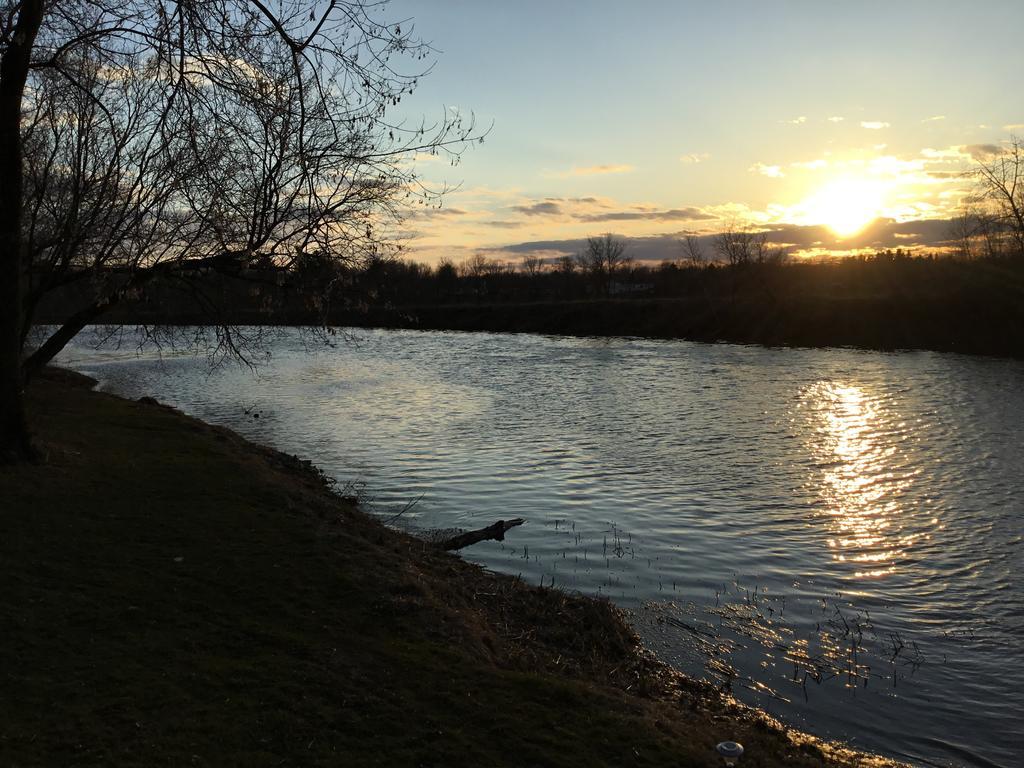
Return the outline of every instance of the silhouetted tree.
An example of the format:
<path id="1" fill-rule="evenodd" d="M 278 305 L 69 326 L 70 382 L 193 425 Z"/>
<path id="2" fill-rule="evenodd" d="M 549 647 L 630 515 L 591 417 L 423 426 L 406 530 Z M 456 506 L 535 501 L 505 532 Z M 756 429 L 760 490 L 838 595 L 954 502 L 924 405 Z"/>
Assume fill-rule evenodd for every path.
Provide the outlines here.
<path id="1" fill-rule="evenodd" d="M 741 225 L 735 222 L 728 225 L 714 238 L 713 247 L 720 258 L 730 265 L 739 266 L 754 264 L 778 264 L 786 259 L 786 249 L 771 247 L 768 240 L 769 233 L 765 230 L 760 230 L 750 225 Z"/>
<path id="2" fill-rule="evenodd" d="M 466 259 L 461 266 L 460 270 L 463 276 L 473 279 L 481 279 L 487 274 L 491 267 L 491 262 L 485 255 L 478 253 Z"/>
<path id="3" fill-rule="evenodd" d="M 767 232 L 757 231 L 748 226 L 742 226 L 732 223 L 715 236 L 714 243 L 714 248 L 719 257 L 728 264 L 735 266 L 743 266 L 757 262 L 766 245 Z"/>
<path id="4" fill-rule="evenodd" d="M 618 273 L 630 263 L 631 259 L 627 256 L 625 243 L 610 233 L 598 237 L 588 238 L 586 249 L 577 257 L 583 269 L 592 277 L 599 293 L 606 296 L 610 295 L 612 282 Z"/>
<path id="5" fill-rule="evenodd" d="M 1024 142 L 1014 135 L 1004 148 L 976 161 L 975 175 L 978 180 L 980 196 L 990 204 L 991 224 L 1003 229 L 1009 236 L 1015 255 L 1024 256 Z M 987 233 L 990 240 L 992 226 Z"/>
<path id="6" fill-rule="evenodd" d="M 706 255 L 699 239 L 695 234 L 687 233 L 680 242 L 680 248 L 684 262 L 689 266 L 700 267 L 706 263 Z"/>
<path id="7" fill-rule="evenodd" d="M 450 259 L 442 259 L 438 264 L 434 273 L 434 277 L 439 292 L 443 298 L 452 298 L 455 293 L 458 279 L 458 275 L 456 267 Z"/>
<path id="8" fill-rule="evenodd" d="M 478 253 L 473 255 L 460 265 L 459 271 L 462 277 L 469 281 L 474 295 L 479 299 L 487 293 L 487 283 L 486 278 L 492 267 L 491 261 L 482 254 Z"/>
<path id="9" fill-rule="evenodd" d="M 309 0 L 287 0 L 267 6 L 262 0 L 187 0 L 172 4 L 147 0 L 4 0 L 0 20 L 0 338 L 0 455 L 18 458 L 30 453 L 21 395 L 25 378 L 54 356 L 86 324 L 100 319 L 111 307 L 159 282 L 199 280 L 204 286 L 210 273 L 241 274 L 254 262 L 287 268 L 316 253 L 352 265 L 388 249 L 387 226 L 415 196 L 429 204 L 435 193 L 419 184 L 410 158 L 419 152 L 460 152 L 476 136 L 472 123 L 447 113 L 437 125 L 396 123 L 388 115 L 416 86 L 425 65 L 403 75 L 400 60 L 422 61 L 432 50 L 407 27 L 378 19 L 380 4 L 369 0 L 333 0 L 324 7 Z M 23 348 L 36 306 L 48 292 L 75 283 L 87 299 L 26 359 Z M 217 342 L 228 352 L 241 352 L 229 325 L 217 329 Z"/>
<path id="10" fill-rule="evenodd" d="M 970 208 L 964 207 L 956 216 L 951 219 L 949 230 L 950 238 L 956 245 L 956 254 L 964 259 L 972 259 L 977 255 L 975 243 L 978 232 L 975 212 Z"/>
<path id="11" fill-rule="evenodd" d="M 577 266 L 577 262 L 571 255 L 562 255 L 557 260 L 555 264 L 555 271 L 562 275 L 571 275 L 575 274 Z"/>
<path id="12" fill-rule="evenodd" d="M 533 256 L 524 256 L 521 261 L 522 270 L 525 275 L 530 278 L 534 278 L 540 274 L 543 266 L 543 259 Z"/>

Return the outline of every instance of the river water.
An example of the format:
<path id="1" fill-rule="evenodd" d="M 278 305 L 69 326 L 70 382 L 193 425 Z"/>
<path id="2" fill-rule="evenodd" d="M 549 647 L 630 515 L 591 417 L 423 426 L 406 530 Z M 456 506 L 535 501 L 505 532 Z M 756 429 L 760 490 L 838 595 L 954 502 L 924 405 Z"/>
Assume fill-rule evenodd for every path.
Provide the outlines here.
<path id="1" fill-rule="evenodd" d="M 671 664 L 732 689 L 737 696 L 813 733 L 925 765 L 1015 766 L 1024 764 L 1024 590 L 1020 578 L 1024 532 L 1024 362 L 931 353 L 780 349 L 653 340 L 361 330 L 328 346 L 286 329 L 268 343 L 273 357 L 256 373 L 227 364 L 211 370 L 203 357 L 95 348 L 86 333 L 58 361 L 99 378 L 102 388 L 132 397 L 146 394 L 282 450 L 308 457 L 394 524 L 420 529 L 472 528 L 503 518 L 527 518 L 504 542 L 480 544 L 463 554 L 499 572 L 611 599 L 628 611 L 646 642 Z"/>

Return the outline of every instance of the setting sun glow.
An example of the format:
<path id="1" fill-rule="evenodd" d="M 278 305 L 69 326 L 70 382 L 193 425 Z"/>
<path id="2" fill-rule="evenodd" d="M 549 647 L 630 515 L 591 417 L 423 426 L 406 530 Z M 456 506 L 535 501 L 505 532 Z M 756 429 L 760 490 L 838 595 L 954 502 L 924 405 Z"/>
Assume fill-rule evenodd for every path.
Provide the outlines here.
<path id="1" fill-rule="evenodd" d="M 884 202 L 884 190 L 880 184 L 871 180 L 851 178 L 843 178 L 831 182 L 820 189 L 804 202 L 806 223 L 824 225 L 841 237 L 847 237 L 858 233 L 879 216 Z"/>

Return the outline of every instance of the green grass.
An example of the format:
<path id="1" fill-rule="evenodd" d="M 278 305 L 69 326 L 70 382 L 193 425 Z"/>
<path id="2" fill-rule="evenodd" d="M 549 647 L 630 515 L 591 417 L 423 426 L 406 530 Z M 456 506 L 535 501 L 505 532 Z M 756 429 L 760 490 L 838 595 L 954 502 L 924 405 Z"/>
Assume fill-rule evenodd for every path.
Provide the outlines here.
<path id="1" fill-rule="evenodd" d="M 35 465 L 0 469 L 0 765 L 79 765 L 718 766 L 712 745 L 722 738 L 740 739 L 749 748 L 743 766 L 838 764 L 857 758 L 787 736 L 768 721 L 668 672 L 639 653 L 633 636 L 612 606 L 492 575 L 417 540 L 384 528 L 327 492 L 318 475 L 300 463 L 159 405 L 130 402 L 96 393 L 53 373 L 33 384 L 29 394 L 30 421 L 45 459 Z"/>

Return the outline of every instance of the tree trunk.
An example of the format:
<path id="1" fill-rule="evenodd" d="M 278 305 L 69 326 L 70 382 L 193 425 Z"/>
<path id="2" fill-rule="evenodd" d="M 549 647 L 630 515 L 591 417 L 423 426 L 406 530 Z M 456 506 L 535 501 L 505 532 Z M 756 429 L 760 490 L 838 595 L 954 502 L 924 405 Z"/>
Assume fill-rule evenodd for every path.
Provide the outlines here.
<path id="1" fill-rule="evenodd" d="M 20 271 L 17 258 L 11 258 L 7 251 L 7 236 L 4 232 L 3 252 L 0 256 L 0 463 L 25 460 L 32 456 L 23 398 L 23 385 L 20 361 L 21 352 L 20 335 L 21 320 L 20 313 L 20 277 L 13 274 Z M 7 207 L 3 201 L 7 195 L 0 193 L 0 207 Z"/>
<path id="2" fill-rule="evenodd" d="M 0 61 L 0 461 L 26 460 L 32 456 L 23 397 L 24 384 L 21 363 L 21 350 L 24 284 L 28 273 L 21 232 L 23 195 L 21 137 L 20 131 L 23 93 L 29 69 L 31 52 L 43 16 L 43 0 L 23 0 L 13 33 Z"/>
<path id="3" fill-rule="evenodd" d="M 66 320 L 63 324 L 23 361 L 22 372 L 23 380 L 27 382 L 52 360 L 58 353 L 88 325 L 99 318 L 120 300 L 120 294 L 114 294 L 84 308 Z"/>

